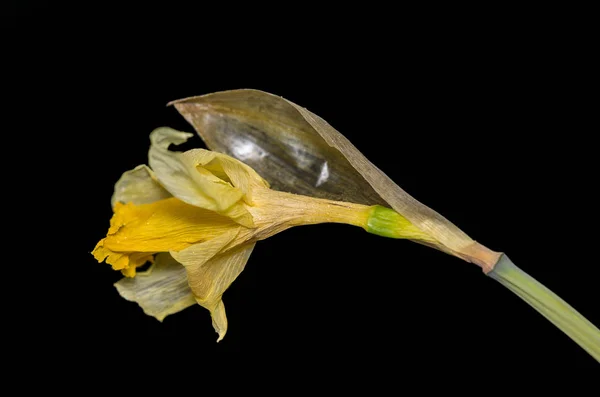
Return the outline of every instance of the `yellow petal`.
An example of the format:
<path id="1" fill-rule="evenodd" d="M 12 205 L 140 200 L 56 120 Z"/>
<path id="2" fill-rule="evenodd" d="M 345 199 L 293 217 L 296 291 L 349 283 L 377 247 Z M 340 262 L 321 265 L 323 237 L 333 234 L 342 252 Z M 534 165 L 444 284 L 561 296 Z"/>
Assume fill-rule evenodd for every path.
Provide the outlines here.
<path id="1" fill-rule="evenodd" d="M 150 203 L 170 197 L 172 195 L 161 186 L 151 169 L 144 165 L 140 165 L 135 168 L 124 173 L 115 185 L 114 192 L 111 201 L 113 208 L 117 202 L 125 203 L 142 204 Z"/>
<path id="2" fill-rule="evenodd" d="M 116 252 L 166 252 L 170 250 L 181 250 L 195 243 L 212 239 L 239 226 L 230 219 L 217 213 L 187 204 L 175 198 L 171 198 L 148 204 L 141 205 L 125 204 L 117 204 L 108 236 L 104 240 L 103 247 Z"/>
<path id="3" fill-rule="evenodd" d="M 254 247 L 254 243 L 244 245 L 233 248 L 226 252 L 220 253 L 236 236 L 237 232 L 230 232 L 220 237 L 210 241 L 192 246 L 185 250 L 178 253 L 172 252 L 173 256 L 184 265 L 187 271 L 189 285 L 198 303 L 210 311 L 214 328 L 219 336 L 217 341 L 222 340 L 227 330 L 227 320 L 222 299 L 222 295 L 243 270 Z"/>
<path id="4" fill-rule="evenodd" d="M 121 270 L 125 276 L 131 277 L 135 275 L 135 269 L 151 259 L 153 254 L 159 252 L 167 252 L 171 250 L 182 250 L 196 243 L 209 240 L 219 236 L 231 230 L 237 230 L 240 226 L 231 219 L 217 213 L 187 204 L 176 198 L 172 197 L 152 203 L 140 205 L 116 203 L 115 210 L 107 236 L 98 243 L 93 252 L 94 257 L 100 262 L 104 260 L 116 270 Z"/>
<path id="5" fill-rule="evenodd" d="M 161 253 L 156 256 L 155 263 L 145 272 L 138 273 L 135 278 L 125 278 L 114 284 L 120 295 L 127 300 L 138 303 L 145 313 L 156 318 L 161 321 L 167 316 L 178 312 L 195 304 L 196 301 L 188 284 L 185 268 L 177 262 L 167 253 Z"/>
<path id="6" fill-rule="evenodd" d="M 220 213 L 226 214 L 245 226 L 252 227 L 251 217 L 247 212 L 241 200 L 244 194 L 242 191 L 209 171 L 197 166 L 210 163 L 216 157 L 216 153 L 205 150 L 195 150 L 193 156 L 167 150 L 170 144 L 180 144 L 186 141 L 192 134 L 177 131 L 170 128 L 158 128 L 151 133 L 151 140 L 152 144 L 149 153 L 149 163 L 161 184 L 175 197 L 191 205 Z"/>

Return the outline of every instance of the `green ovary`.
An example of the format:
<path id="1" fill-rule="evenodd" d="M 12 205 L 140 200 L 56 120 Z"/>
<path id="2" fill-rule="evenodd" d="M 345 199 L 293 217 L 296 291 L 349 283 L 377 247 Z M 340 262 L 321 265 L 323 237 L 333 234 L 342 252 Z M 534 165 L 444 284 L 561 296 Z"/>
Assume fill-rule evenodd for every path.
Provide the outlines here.
<path id="1" fill-rule="evenodd" d="M 367 232 L 380 236 L 399 239 L 408 239 L 435 242 L 436 240 L 419 229 L 403 216 L 397 212 L 391 209 L 377 205 L 372 207 L 371 212 L 368 219 L 366 228 Z"/>

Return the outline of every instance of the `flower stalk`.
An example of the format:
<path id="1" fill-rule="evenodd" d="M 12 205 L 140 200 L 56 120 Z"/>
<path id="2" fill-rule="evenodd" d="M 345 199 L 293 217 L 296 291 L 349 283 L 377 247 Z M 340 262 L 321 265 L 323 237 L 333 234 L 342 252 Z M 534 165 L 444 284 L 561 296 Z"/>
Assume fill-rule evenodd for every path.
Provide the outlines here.
<path id="1" fill-rule="evenodd" d="M 515 265 L 506 255 L 502 255 L 500 259 L 492 271 L 487 274 L 521 298 L 562 331 L 587 352 L 596 360 L 600 362 L 600 330 L 584 317 L 576 310 L 553 292 Z"/>

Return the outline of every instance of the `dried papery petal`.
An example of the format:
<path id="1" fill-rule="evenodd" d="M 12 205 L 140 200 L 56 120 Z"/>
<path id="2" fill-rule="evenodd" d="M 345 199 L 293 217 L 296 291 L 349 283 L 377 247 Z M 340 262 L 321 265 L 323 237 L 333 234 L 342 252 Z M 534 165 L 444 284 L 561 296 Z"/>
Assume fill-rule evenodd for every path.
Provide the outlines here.
<path id="1" fill-rule="evenodd" d="M 120 295 L 127 300 L 138 303 L 143 310 L 145 314 L 152 316 L 161 321 L 167 316 L 178 312 L 197 303 L 188 284 L 185 268 L 167 253 L 161 253 L 156 256 L 154 264 L 145 272 L 138 273 L 135 278 L 124 278 L 115 284 Z"/>
<path id="2" fill-rule="evenodd" d="M 183 144 L 192 134 L 178 131 L 165 127 L 154 129 L 150 136 L 152 144 L 149 153 L 149 163 L 161 185 L 173 195 L 182 201 L 191 205 L 220 213 L 247 227 L 253 227 L 252 219 L 241 201 L 244 196 L 244 192 L 231 184 L 231 180 L 225 180 L 219 177 L 205 167 L 216 161 L 219 170 L 223 173 L 223 169 L 218 163 L 220 154 L 202 149 L 195 150 L 183 153 L 169 151 L 169 144 Z"/>
<path id="3" fill-rule="evenodd" d="M 125 204 L 130 202 L 137 205 L 150 203 L 171 197 L 171 194 L 160 185 L 153 171 L 145 165 L 139 165 L 133 169 L 124 173 L 115 185 L 114 193 L 111 200 L 112 208 L 118 202 Z"/>
<path id="4" fill-rule="evenodd" d="M 233 248 L 225 252 L 220 252 L 238 235 L 238 230 L 233 230 L 215 239 L 194 245 L 182 251 L 170 253 L 186 268 L 189 285 L 198 303 L 210 311 L 214 329 L 219 334 L 218 341 L 222 340 L 227 330 L 227 321 L 222 296 L 232 283 L 244 269 L 254 247 L 254 243 L 247 244 Z"/>

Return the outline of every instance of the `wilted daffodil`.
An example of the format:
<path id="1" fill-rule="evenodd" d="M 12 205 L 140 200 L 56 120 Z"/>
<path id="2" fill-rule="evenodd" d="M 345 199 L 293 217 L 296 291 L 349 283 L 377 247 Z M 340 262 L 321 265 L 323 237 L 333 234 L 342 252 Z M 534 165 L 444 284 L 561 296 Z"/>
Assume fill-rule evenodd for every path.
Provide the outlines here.
<path id="1" fill-rule="evenodd" d="M 107 236 L 99 242 L 93 252 L 97 260 L 106 262 L 127 276 L 116 284 L 117 291 L 126 299 L 137 302 L 147 314 L 160 319 L 198 303 L 210 311 L 220 341 L 228 326 L 221 296 L 244 268 L 256 242 L 294 226 L 332 222 L 354 225 L 381 236 L 408 239 L 439 250 L 482 267 L 483 272 L 516 294 L 560 329 L 600 362 L 600 331 L 566 302 L 516 266 L 504 253 L 492 251 L 474 240 L 444 217 L 411 196 L 366 158 L 352 143 L 320 117 L 300 106 L 281 97 L 255 90 L 232 90 L 179 100 L 172 103 L 182 116 L 190 123 L 212 151 L 199 149 L 182 153 L 169 151 L 169 144 L 181 144 L 192 135 L 167 128 L 152 131 L 149 164 L 124 173 L 116 185 L 112 201 L 114 212 Z M 149 261 L 155 262 L 147 271 L 136 274 L 136 268 Z"/>
<path id="2" fill-rule="evenodd" d="M 396 212 L 381 206 L 371 206 L 330 200 L 276 191 L 269 188 L 269 184 L 251 168 L 240 161 L 226 155 L 202 149 L 179 152 L 171 152 L 168 145 L 184 143 L 192 135 L 167 128 L 160 128 L 152 132 L 148 167 L 140 166 L 126 173 L 116 185 L 113 201 L 114 214 L 106 237 L 99 242 L 92 253 L 98 261 L 105 261 L 128 277 L 136 277 L 136 268 L 149 261 L 153 261 L 156 254 L 167 253 L 185 268 L 188 283 L 196 302 L 210 311 L 215 329 L 221 340 L 228 329 L 222 295 L 243 269 L 256 241 L 261 240 L 294 226 L 333 222 L 359 226 L 373 233 L 396 238 L 409 238 L 435 244 L 434 239 L 421 231 Z M 162 317 L 167 314 L 161 311 L 153 314 Z"/>

